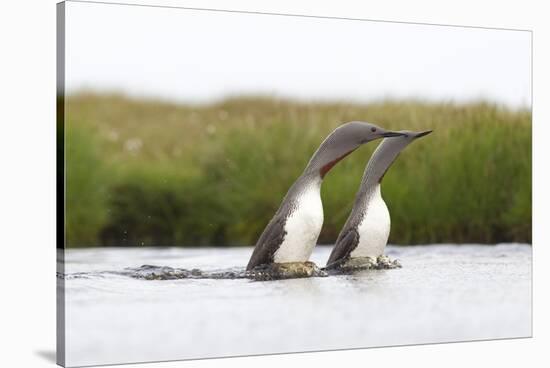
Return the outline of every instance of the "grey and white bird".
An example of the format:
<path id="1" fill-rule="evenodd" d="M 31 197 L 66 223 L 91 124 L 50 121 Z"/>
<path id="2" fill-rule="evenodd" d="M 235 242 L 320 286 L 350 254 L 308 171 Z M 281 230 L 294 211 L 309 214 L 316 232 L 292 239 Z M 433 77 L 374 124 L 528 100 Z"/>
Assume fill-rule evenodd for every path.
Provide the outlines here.
<path id="1" fill-rule="evenodd" d="M 310 160 L 304 171 L 289 189 L 279 208 L 260 236 L 247 266 L 247 270 L 251 270 L 255 267 L 261 265 L 282 264 L 308 261 L 317 241 L 323 222 L 323 210 L 320 192 L 322 181 L 329 170 L 337 163 L 363 144 L 379 138 L 397 136 L 403 134 L 386 130 L 375 125 L 365 122 L 354 121 L 342 125 L 335 129 L 322 143 Z"/>
<path id="2" fill-rule="evenodd" d="M 338 237 L 327 263 L 326 269 L 332 269 L 344 266 L 357 259 L 376 259 L 383 256 L 390 232 L 391 221 L 389 212 L 381 193 L 381 183 L 385 174 L 403 149 L 417 139 L 431 133 L 431 131 L 416 132 L 408 131 L 400 131 L 401 136 L 384 139 L 372 155 L 365 169 L 359 189 L 356 195 L 352 211 Z"/>

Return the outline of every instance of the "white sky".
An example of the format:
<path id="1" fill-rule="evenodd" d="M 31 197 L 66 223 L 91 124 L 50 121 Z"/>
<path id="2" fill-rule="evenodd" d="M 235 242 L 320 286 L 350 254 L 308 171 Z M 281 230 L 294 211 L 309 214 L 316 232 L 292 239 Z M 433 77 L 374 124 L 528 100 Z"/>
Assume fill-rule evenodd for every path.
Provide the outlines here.
<path id="1" fill-rule="evenodd" d="M 514 107 L 529 106 L 531 102 L 531 36 L 530 32 L 312 18 L 116 5 L 67 2 L 66 27 L 66 87 L 69 92 L 83 88 L 124 92 L 131 95 L 143 95 L 190 102 L 206 102 L 237 94 L 264 94 L 305 99 L 328 99 L 366 101 L 375 99 L 408 97 L 462 102 L 478 98 L 484 98 Z"/>

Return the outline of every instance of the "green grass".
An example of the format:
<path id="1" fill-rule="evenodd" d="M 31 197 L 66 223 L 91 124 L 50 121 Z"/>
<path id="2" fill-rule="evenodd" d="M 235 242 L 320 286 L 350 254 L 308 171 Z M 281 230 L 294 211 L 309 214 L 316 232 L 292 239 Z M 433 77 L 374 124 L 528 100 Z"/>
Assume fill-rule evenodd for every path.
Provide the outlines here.
<path id="1" fill-rule="evenodd" d="M 367 120 L 389 129 L 434 130 L 432 134 L 407 148 L 385 176 L 382 191 L 393 218 L 390 242 L 401 244 L 444 242 L 531 242 L 531 113 L 524 110 L 511 110 L 483 102 L 462 105 L 416 101 L 385 101 L 363 105 L 343 103 L 304 103 L 268 98 L 240 97 L 209 105 L 178 105 L 160 101 L 131 99 L 118 95 L 77 94 L 68 97 L 66 105 L 67 169 L 67 242 L 70 247 L 100 245 L 232 245 L 253 244 L 279 205 L 288 188 L 302 171 L 320 142 L 338 125 L 349 120 Z M 336 166 L 327 176 L 322 191 L 325 219 L 319 243 L 332 243 L 348 215 L 364 168 L 377 143 L 373 142 L 358 150 Z"/>

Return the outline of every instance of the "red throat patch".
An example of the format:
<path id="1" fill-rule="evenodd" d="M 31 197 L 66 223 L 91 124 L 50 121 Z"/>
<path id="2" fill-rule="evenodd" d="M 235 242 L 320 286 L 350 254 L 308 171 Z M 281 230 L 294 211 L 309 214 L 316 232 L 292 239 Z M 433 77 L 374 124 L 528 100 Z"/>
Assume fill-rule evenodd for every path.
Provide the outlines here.
<path id="1" fill-rule="evenodd" d="M 320 170 L 320 174 L 321 178 L 325 178 L 324 177 L 328 171 L 329 171 L 340 161 L 354 151 L 355 150 L 352 150 L 348 152 L 339 157 L 323 166 Z"/>

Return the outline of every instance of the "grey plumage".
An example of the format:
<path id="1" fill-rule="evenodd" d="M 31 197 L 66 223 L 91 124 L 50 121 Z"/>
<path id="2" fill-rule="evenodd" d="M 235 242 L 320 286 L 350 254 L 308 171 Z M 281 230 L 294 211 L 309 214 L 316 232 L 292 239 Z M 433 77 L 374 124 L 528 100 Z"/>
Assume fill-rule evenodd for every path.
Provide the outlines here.
<path id="1" fill-rule="evenodd" d="M 327 269 L 333 268 L 338 266 L 342 263 L 346 261 L 350 257 L 350 253 L 356 248 L 359 242 L 359 235 L 357 225 L 349 224 L 349 217 L 343 229 L 340 233 L 327 263 Z"/>
<path id="2" fill-rule="evenodd" d="M 359 226 L 368 212 L 371 199 L 375 194 L 375 190 L 382 180 L 385 174 L 389 168 L 397 158 L 401 151 L 416 139 L 430 133 L 432 131 L 419 132 L 401 131 L 402 136 L 390 138 L 385 138 L 379 145 L 370 159 L 365 169 L 358 192 L 357 192 L 351 214 L 346 221 L 335 243 L 335 245 L 327 262 L 327 268 L 331 268 L 336 267 L 350 258 L 350 254 L 355 250 L 363 236 L 369 236 L 369 234 L 361 234 L 359 230 Z"/>
<path id="3" fill-rule="evenodd" d="M 288 218 L 295 209 L 297 205 L 295 199 L 303 189 L 306 180 L 301 176 L 291 187 L 284 198 L 279 208 L 264 230 L 257 242 L 251 257 L 247 266 L 247 271 L 259 265 L 273 262 L 274 254 L 286 236 L 285 225 Z"/>
<path id="4" fill-rule="evenodd" d="M 349 122 L 335 129 L 322 143 L 313 155 L 303 173 L 290 188 L 277 211 L 260 236 L 247 266 L 247 271 L 259 265 L 273 263 L 275 252 L 284 241 L 287 234 L 285 227 L 288 219 L 297 208 L 299 204 L 297 200 L 303 192 L 316 182 L 320 183 L 328 171 L 339 161 L 363 144 L 379 138 L 398 135 L 398 133 L 387 131 L 375 125 L 363 122 Z"/>

